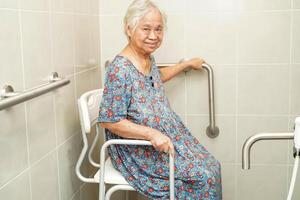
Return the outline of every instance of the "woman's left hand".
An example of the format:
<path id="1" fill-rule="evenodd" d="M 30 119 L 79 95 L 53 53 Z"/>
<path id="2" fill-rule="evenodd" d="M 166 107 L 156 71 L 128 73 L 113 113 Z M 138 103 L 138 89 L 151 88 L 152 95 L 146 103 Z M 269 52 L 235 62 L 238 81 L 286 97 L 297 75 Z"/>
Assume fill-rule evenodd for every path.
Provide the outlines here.
<path id="1" fill-rule="evenodd" d="M 202 65 L 205 63 L 204 59 L 200 58 L 193 58 L 191 59 L 186 61 L 187 66 L 193 68 L 191 69 L 197 70 L 202 69 Z"/>

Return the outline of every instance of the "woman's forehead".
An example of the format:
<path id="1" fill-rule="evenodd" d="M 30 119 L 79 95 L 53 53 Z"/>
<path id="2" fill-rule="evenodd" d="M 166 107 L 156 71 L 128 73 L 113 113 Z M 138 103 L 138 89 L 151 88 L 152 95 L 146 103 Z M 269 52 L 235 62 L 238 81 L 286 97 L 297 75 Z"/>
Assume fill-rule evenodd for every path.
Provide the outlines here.
<path id="1" fill-rule="evenodd" d="M 161 25 L 162 27 L 163 23 L 162 17 L 159 11 L 155 9 L 152 9 L 144 15 L 141 19 L 139 23 L 139 25 L 153 25 L 157 26 Z"/>

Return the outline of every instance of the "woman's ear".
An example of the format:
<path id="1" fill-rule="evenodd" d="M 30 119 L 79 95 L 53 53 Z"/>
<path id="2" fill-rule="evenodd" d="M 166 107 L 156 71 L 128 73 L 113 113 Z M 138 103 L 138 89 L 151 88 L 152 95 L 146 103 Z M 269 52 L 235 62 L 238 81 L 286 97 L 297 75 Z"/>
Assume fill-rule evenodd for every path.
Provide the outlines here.
<path id="1" fill-rule="evenodd" d="M 132 37 L 132 30 L 129 26 L 129 24 L 126 28 L 126 33 L 129 39 L 130 38 Z"/>

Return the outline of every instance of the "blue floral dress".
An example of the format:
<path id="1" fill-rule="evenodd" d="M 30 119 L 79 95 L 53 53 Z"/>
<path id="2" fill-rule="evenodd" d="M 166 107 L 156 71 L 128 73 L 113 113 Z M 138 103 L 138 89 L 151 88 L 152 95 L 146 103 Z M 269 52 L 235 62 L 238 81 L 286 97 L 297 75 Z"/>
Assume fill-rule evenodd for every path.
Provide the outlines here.
<path id="1" fill-rule="evenodd" d="M 145 75 L 138 71 L 136 67 L 125 57 L 117 55 L 108 68 L 106 73 L 104 90 L 102 100 L 100 105 L 98 122 L 117 122 L 123 119 L 127 119 L 137 124 L 150 127 L 159 130 L 170 138 L 175 148 L 175 195 L 176 199 L 183 200 L 187 199 L 196 200 L 222 200 L 222 193 L 220 164 L 199 142 L 190 132 L 185 126 L 177 114 L 171 109 L 160 78 L 160 74 L 153 57 L 151 57 L 152 65 L 150 75 Z M 169 158 L 168 154 L 156 151 L 152 146 L 122 145 L 113 145 L 108 150 L 115 168 L 120 171 L 131 186 L 144 195 L 151 199 L 169 199 L 169 166 L 168 162 Z M 105 131 L 107 140 L 121 138 L 107 129 Z"/>

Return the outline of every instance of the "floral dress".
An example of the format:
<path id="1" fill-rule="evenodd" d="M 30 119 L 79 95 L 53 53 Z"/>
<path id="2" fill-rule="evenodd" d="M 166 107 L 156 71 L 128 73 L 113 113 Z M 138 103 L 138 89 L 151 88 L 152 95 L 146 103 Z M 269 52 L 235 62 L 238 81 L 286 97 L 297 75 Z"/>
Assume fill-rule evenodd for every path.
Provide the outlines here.
<path id="1" fill-rule="evenodd" d="M 171 109 L 160 78 L 160 74 L 153 57 L 151 57 L 152 65 L 150 75 L 145 75 L 138 71 L 128 58 L 118 55 L 108 67 L 105 78 L 105 83 L 102 100 L 100 105 L 98 122 L 117 122 L 123 119 L 127 119 L 137 124 L 150 127 L 158 130 L 170 138 L 175 148 L 175 198 L 181 200 L 191 199 L 192 200 L 222 200 L 222 193 L 220 163 L 208 152 L 190 132 L 185 126 L 177 114 Z M 108 152 L 111 158 L 114 167 L 121 172 L 129 184 L 139 192 L 151 199 L 169 199 L 169 158 L 168 154 L 156 150 L 151 146 L 125 145 L 114 145 L 109 147 Z M 122 138 L 106 129 L 106 140 Z"/>

